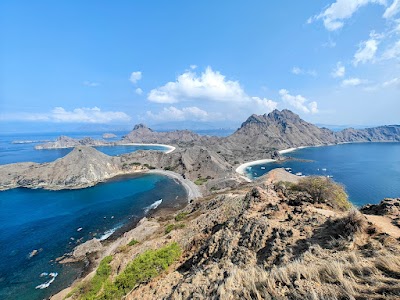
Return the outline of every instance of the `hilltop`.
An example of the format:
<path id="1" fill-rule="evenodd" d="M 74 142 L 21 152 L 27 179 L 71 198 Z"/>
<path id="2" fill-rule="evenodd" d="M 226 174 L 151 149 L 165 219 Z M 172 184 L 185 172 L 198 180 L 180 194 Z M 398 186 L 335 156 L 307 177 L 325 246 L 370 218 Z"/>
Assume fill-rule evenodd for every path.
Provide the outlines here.
<path id="1" fill-rule="evenodd" d="M 274 180 L 269 175 L 253 183 L 249 183 L 238 188 L 194 201 L 182 211 L 168 215 L 161 213 L 141 222 L 137 227 L 95 255 L 105 273 L 93 272 L 82 281 L 77 282 L 71 287 L 52 298 L 61 300 L 68 294 L 71 299 L 84 299 L 89 295 L 94 299 L 117 299 L 126 294 L 126 299 L 332 299 L 398 299 L 400 292 L 400 264 L 399 227 L 395 227 L 395 235 L 388 233 L 376 222 L 370 222 L 369 216 L 349 207 L 347 202 L 334 197 L 317 200 L 302 189 L 297 177 L 294 183 L 284 183 Z M 380 212 L 375 217 L 391 221 L 399 217 L 397 208 L 400 199 L 392 199 L 377 207 L 366 209 L 366 213 Z M 324 182 L 335 189 L 335 184 L 324 178 Z"/>

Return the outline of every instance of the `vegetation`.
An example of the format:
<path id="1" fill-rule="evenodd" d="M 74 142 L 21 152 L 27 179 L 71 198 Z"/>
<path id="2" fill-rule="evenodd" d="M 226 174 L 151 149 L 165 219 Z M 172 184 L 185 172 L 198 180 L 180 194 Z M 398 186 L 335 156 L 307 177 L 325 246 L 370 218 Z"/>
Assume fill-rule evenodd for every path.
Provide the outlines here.
<path id="1" fill-rule="evenodd" d="M 168 224 L 165 229 L 165 234 L 167 234 L 174 230 L 184 228 L 185 226 L 185 224 L 181 223 L 177 224 Z"/>
<path id="2" fill-rule="evenodd" d="M 79 299 L 86 300 L 90 300 L 95 299 L 98 294 L 105 285 L 106 281 L 111 273 L 111 266 L 109 265 L 112 260 L 112 256 L 106 256 L 100 263 L 99 267 L 98 267 L 94 276 L 91 280 L 87 282 L 83 282 L 69 295 L 66 297 L 70 297 L 73 295 L 79 295 Z"/>
<path id="3" fill-rule="evenodd" d="M 139 243 L 140 242 L 134 239 L 132 240 L 128 243 L 129 246 L 133 246 Z"/>
<path id="4" fill-rule="evenodd" d="M 174 167 L 168 166 L 164 167 L 164 170 L 169 171 L 173 171 L 174 169 Z"/>
<path id="5" fill-rule="evenodd" d="M 153 169 L 157 169 L 155 167 L 150 165 L 146 163 L 145 165 L 144 163 L 144 167 L 145 167 L 151 170 Z"/>
<path id="6" fill-rule="evenodd" d="M 193 182 L 197 185 L 202 185 L 208 181 L 208 180 L 209 179 L 200 177 Z"/>
<path id="7" fill-rule="evenodd" d="M 351 205 L 348 199 L 348 197 L 343 186 L 326 177 L 309 176 L 301 179 L 297 185 L 294 185 L 290 188 L 300 191 L 306 192 L 311 195 L 311 196 L 316 203 L 326 203 L 331 205 L 335 208 L 342 210 L 347 210 L 351 208 Z"/>
<path id="8" fill-rule="evenodd" d="M 178 213 L 175 217 L 175 221 L 177 221 L 178 222 L 183 220 L 187 217 L 188 213 L 186 212 L 182 212 Z"/>
<path id="9" fill-rule="evenodd" d="M 181 248 L 176 242 L 156 250 L 148 250 L 138 256 L 130 263 L 127 266 L 123 272 L 117 276 L 114 282 L 109 281 L 104 285 L 104 289 L 99 297 L 92 299 L 119 299 L 125 295 L 139 284 L 146 282 L 168 268 L 173 263 L 181 256 Z"/>

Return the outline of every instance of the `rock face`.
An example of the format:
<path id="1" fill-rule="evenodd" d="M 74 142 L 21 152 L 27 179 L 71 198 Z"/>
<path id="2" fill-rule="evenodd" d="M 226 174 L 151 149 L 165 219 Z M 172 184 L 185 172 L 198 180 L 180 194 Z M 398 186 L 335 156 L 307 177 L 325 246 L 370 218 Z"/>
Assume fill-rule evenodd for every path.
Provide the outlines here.
<path id="1" fill-rule="evenodd" d="M 66 156 L 50 163 L 39 164 L 35 163 L 21 163 L 5 165 L 0 166 L 0 185 L 2 189 L 17 187 L 41 188 L 52 189 L 78 188 L 91 186 L 99 182 L 117 175 L 121 173 L 120 163 L 118 158 L 108 156 L 92 148 L 80 146 L 76 148 Z"/>

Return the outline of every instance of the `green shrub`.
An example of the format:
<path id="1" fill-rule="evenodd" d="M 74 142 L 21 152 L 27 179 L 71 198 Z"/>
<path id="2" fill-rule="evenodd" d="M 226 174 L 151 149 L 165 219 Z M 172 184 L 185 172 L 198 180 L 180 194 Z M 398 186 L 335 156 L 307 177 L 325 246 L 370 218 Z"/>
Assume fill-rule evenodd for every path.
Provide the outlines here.
<path id="1" fill-rule="evenodd" d="M 168 224 L 165 229 L 165 234 L 167 234 L 174 230 L 184 228 L 185 226 L 185 224 L 181 223 L 177 224 Z"/>
<path id="2" fill-rule="evenodd" d="M 134 239 L 132 240 L 128 243 L 129 246 L 133 246 L 139 243 L 140 242 Z"/>
<path id="3" fill-rule="evenodd" d="M 182 212 L 178 213 L 175 217 L 175 221 L 177 221 L 178 222 L 183 220 L 187 217 L 188 213 L 186 212 Z"/>
<path id="4" fill-rule="evenodd" d="M 202 178 L 200 177 L 193 182 L 197 185 L 201 185 L 207 182 L 208 180 L 206 178 Z"/>
<path id="5" fill-rule="evenodd" d="M 304 191 L 310 194 L 314 201 L 318 203 L 324 202 L 330 204 L 335 208 L 342 210 L 347 210 L 351 208 L 351 204 L 348 199 L 348 195 L 347 195 L 343 186 L 326 177 L 309 176 L 301 179 L 297 185 L 292 187 L 292 188 L 300 191 Z"/>
<path id="6" fill-rule="evenodd" d="M 165 234 L 167 234 L 171 232 L 171 231 L 175 229 L 175 225 L 173 224 L 168 224 L 165 229 Z"/>
<path id="7" fill-rule="evenodd" d="M 74 295 L 78 295 L 79 299 L 88 300 L 97 299 L 97 296 L 103 287 L 104 287 L 107 280 L 111 273 L 111 267 L 109 264 L 112 260 L 112 256 L 106 256 L 100 263 L 93 278 L 87 282 L 83 282 L 70 294 L 66 297 L 70 297 Z"/>
<path id="8" fill-rule="evenodd" d="M 132 262 L 128 264 L 126 268 L 122 273 L 118 275 L 113 283 L 107 282 L 104 286 L 102 294 L 98 299 L 119 299 L 125 295 L 139 284 L 149 281 L 152 278 L 156 276 L 165 270 L 181 256 L 181 248 L 176 242 L 156 250 L 148 250 L 136 257 Z"/>

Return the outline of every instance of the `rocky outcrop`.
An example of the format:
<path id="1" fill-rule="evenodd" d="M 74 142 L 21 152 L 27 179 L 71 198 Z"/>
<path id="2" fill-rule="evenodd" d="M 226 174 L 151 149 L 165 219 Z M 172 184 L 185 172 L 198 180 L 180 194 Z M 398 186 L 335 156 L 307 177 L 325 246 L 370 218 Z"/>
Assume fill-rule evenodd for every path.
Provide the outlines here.
<path id="1" fill-rule="evenodd" d="M 112 133 L 105 133 L 102 135 L 103 139 L 108 139 L 115 138 L 118 136 Z"/>
<path id="2" fill-rule="evenodd" d="M 3 189 L 18 187 L 54 189 L 73 189 L 91 186 L 99 182 L 115 176 L 122 173 L 119 159 L 115 157 L 111 157 L 100 152 L 92 148 L 80 146 L 76 148 L 66 156 L 50 163 L 39 164 L 35 163 L 21 163 L 5 165 L 0 166 L 0 188 Z"/>
<path id="3" fill-rule="evenodd" d="M 89 137 L 88 137 L 81 139 L 76 139 L 65 136 L 60 136 L 54 142 L 50 142 L 43 144 L 35 146 L 35 149 L 39 150 L 46 149 L 72 148 L 74 147 L 81 146 L 94 146 L 109 145 L 109 143 L 104 141 L 96 140 Z"/>

